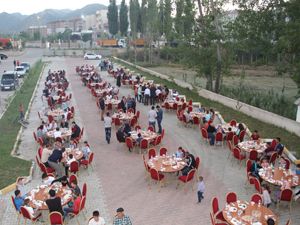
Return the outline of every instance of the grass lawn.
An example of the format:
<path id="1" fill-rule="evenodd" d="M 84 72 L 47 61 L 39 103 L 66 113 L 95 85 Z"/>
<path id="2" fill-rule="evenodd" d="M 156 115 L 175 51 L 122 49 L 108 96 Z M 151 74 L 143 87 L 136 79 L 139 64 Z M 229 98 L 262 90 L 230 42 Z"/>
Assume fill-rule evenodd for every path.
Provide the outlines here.
<path id="1" fill-rule="evenodd" d="M 31 161 L 22 160 L 18 158 L 11 156 L 11 152 L 13 148 L 17 135 L 21 125 L 17 122 L 19 114 L 18 111 L 18 105 L 23 102 L 25 113 L 28 108 L 30 100 L 38 80 L 44 63 L 39 60 L 32 68 L 29 73 L 25 78 L 24 82 L 20 90 L 17 90 L 16 96 L 3 116 L 0 121 L 0 185 L 0 189 L 16 181 L 17 176 L 28 176 L 29 170 L 31 165 Z"/>
<path id="2" fill-rule="evenodd" d="M 232 109 L 222 104 L 199 96 L 196 91 L 192 91 L 186 88 L 179 87 L 178 85 L 173 82 L 168 81 L 149 74 L 135 68 L 118 60 L 116 60 L 119 64 L 123 65 L 131 70 L 136 71 L 149 79 L 153 80 L 157 83 L 164 84 L 168 86 L 169 88 L 178 90 L 180 94 L 186 95 L 187 100 L 191 99 L 196 102 L 201 102 L 201 104 L 207 107 L 214 108 L 215 110 L 220 112 L 223 117 L 225 121 L 230 121 L 231 119 L 235 119 L 239 122 L 245 123 L 251 131 L 258 130 L 262 138 L 271 138 L 280 137 L 282 142 L 291 152 L 295 152 L 295 155 L 298 159 L 300 155 L 300 137 L 292 133 L 291 133 L 284 129 L 267 123 L 261 122 L 260 120 L 256 119 L 238 111 Z"/>

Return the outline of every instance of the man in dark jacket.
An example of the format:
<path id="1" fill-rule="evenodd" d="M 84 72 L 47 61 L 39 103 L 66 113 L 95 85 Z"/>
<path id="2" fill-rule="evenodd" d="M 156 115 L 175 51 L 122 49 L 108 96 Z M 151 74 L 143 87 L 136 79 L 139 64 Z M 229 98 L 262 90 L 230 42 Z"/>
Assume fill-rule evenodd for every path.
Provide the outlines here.
<path id="1" fill-rule="evenodd" d="M 101 112 L 101 121 L 105 120 L 104 119 L 105 105 L 105 101 L 103 97 L 102 96 L 99 100 L 99 105 Z"/>
<path id="2" fill-rule="evenodd" d="M 72 124 L 72 132 L 71 139 L 75 139 L 79 137 L 81 132 L 81 128 L 77 125 L 75 121 L 73 121 Z"/>
<path id="3" fill-rule="evenodd" d="M 160 133 L 162 133 L 162 128 L 161 124 L 163 117 L 163 111 L 160 107 L 159 105 L 156 106 L 157 114 L 157 118 L 156 116 L 158 127 L 158 133 L 162 134 Z"/>
<path id="4" fill-rule="evenodd" d="M 62 209 L 62 207 L 61 198 L 57 196 L 56 197 L 56 193 L 55 190 L 52 189 L 50 190 L 49 191 L 50 198 L 46 200 L 46 203 L 48 207 L 50 213 L 56 211 L 61 213 L 63 217 L 64 213 Z"/>

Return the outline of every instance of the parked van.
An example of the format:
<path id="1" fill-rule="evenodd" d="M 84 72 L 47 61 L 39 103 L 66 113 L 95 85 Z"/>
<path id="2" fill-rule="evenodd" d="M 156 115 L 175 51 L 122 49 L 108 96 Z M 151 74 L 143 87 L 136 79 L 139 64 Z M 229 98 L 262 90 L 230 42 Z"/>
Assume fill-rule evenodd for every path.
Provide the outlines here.
<path id="1" fill-rule="evenodd" d="M 2 75 L 1 80 L 0 87 L 1 85 L 1 91 L 8 90 L 15 90 L 19 85 L 18 75 L 16 71 L 7 71 Z"/>

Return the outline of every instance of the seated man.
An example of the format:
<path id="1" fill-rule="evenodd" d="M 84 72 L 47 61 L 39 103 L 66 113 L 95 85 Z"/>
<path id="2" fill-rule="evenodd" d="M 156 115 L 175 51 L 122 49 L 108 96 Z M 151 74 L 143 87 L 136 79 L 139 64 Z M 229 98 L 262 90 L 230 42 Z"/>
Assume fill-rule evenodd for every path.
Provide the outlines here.
<path id="1" fill-rule="evenodd" d="M 259 165 L 259 160 L 257 157 L 256 161 L 253 162 L 250 169 L 251 175 L 259 179 L 260 179 L 259 174 L 259 169 L 262 168 L 260 164 Z"/>
<path id="2" fill-rule="evenodd" d="M 61 138 L 62 134 L 62 132 L 61 132 L 59 127 L 56 127 L 56 128 L 53 134 L 55 139 L 57 138 Z"/>
<path id="3" fill-rule="evenodd" d="M 182 147 L 179 147 L 177 151 L 175 153 L 176 158 L 183 158 L 184 156 L 184 149 L 183 151 Z"/>
<path id="4" fill-rule="evenodd" d="M 41 215 L 41 213 L 39 209 L 39 207 L 35 208 L 35 209 L 31 207 L 29 203 L 30 203 L 30 199 L 28 198 L 27 197 L 24 201 L 24 208 L 26 208 L 29 213 L 29 216 L 30 214 L 31 218 L 34 218 Z"/>
<path id="5" fill-rule="evenodd" d="M 59 182 L 63 185 L 62 186 L 66 187 L 67 185 L 70 189 L 71 188 L 70 184 L 69 184 L 67 176 L 63 176 L 59 178 L 52 181 L 51 185 L 55 183 L 55 182 Z"/>
<path id="6" fill-rule="evenodd" d="M 72 192 L 78 195 L 81 195 L 81 191 L 78 185 L 76 180 L 74 180 L 71 182 L 71 186 Z"/>
<path id="7" fill-rule="evenodd" d="M 83 155 L 83 159 L 88 159 L 89 157 L 90 151 L 91 153 L 90 147 L 87 141 L 84 141 L 84 146 L 82 148 Z"/>
<path id="8" fill-rule="evenodd" d="M 259 140 L 260 136 L 261 135 L 259 135 L 257 130 L 254 130 L 254 131 L 251 136 L 251 140 Z"/>
<path id="9" fill-rule="evenodd" d="M 74 213 L 74 214 L 78 213 L 80 209 L 81 197 L 79 194 L 80 193 L 73 193 L 73 197 L 72 202 L 69 202 L 67 207 L 65 207 L 63 208 L 64 214 L 64 220 L 66 216 L 71 213 L 71 214 Z"/>
<path id="10" fill-rule="evenodd" d="M 193 123 L 193 119 L 190 114 L 190 112 L 188 109 L 185 113 L 184 111 L 184 115 L 186 119 L 186 123 Z"/>
<path id="11" fill-rule="evenodd" d="M 214 125 L 213 126 L 209 120 L 208 125 L 207 131 L 210 144 L 210 145 L 214 145 L 215 141 L 215 137 L 216 129 Z"/>
<path id="12" fill-rule="evenodd" d="M 196 167 L 196 163 L 195 158 L 191 153 L 186 153 L 186 164 L 187 164 L 182 170 L 182 175 L 186 176 L 190 170 L 194 169 Z"/>
<path id="13" fill-rule="evenodd" d="M 125 135 L 123 131 L 122 127 L 120 127 L 117 132 L 116 134 L 117 140 L 121 143 L 125 142 Z"/>
<path id="14" fill-rule="evenodd" d="M 21 196 L 21 191 L 19 190 L 15 190 L 14 194 L 15 193 L 14 203 L 17 210 L 18 211 L 20 211 L 21 206 L 24 204 L 24 197 Z"/>
<path id="15" fill-rule="evenodd" d="M 81 130 L 79 126 L 74 122 L 76 121 L 73 121 L 72 124 L 72 132 L 71 139 L 75 139 L 79 137 L 80 136 Z"/>
<path id="16" fill-rule="evenodd" d="M 45 185 L 50 186 L 54 179 L 54 177 L 52 176 L 48 176 L 48 174 L 47 173 L 43 173 L 42 176 L 42 181 Z"/>
<path id="17" fill-rule="evenodd" d="M 267 148 L 264 153 L 264 156 L 269 156 L 273 154 L 275 152 L 277 152 L 279 156 L 280 155 L 281 155 L 284 149 L 284 145 L 280 143 L 281 139 L 278 137 L 274 140 L 276 141 L 276 145 L 274 146 L 273 147 L 271 142 L 271 144 L 269 143 L 267 143 Z"/>
<path id="18" fill-rule="evenodd" d="M 50 213 L 55 211 L 60 212 L 63 216 L 64 214 L 64 213 L 62 209 L 61 198 L 57 196 L 56 197 L 56 193 L 55 190 L 51 189 L 50 188 L 49 193 L 50 198 L 45 201 L 48 207 Z"/>

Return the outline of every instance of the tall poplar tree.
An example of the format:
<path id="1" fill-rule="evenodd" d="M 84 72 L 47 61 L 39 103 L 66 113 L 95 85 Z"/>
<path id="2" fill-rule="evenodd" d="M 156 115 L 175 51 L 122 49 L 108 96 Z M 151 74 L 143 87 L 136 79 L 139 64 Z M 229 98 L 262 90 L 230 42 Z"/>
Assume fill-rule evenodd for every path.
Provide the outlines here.
<path id="1" fill-rule="evenodd" d="M 117 34 L 119 29 L 118 16 L 118 8 L 116 4 L 116 0 L 110 0 L 110 3 L 108 7 L 107 17 L 108 19 L 109 30 L 110 34 L 115 35 Z"/>
<path id="2" fill-rule="evenodd" d="M 125 0 L 122 0 L 120 7 L 119 15 L 120 23 L 120 32 L 122 36 L 127 36 L 128 28 L 129 24 L 128 19 L 128 7 L 125 2 Z"/>

